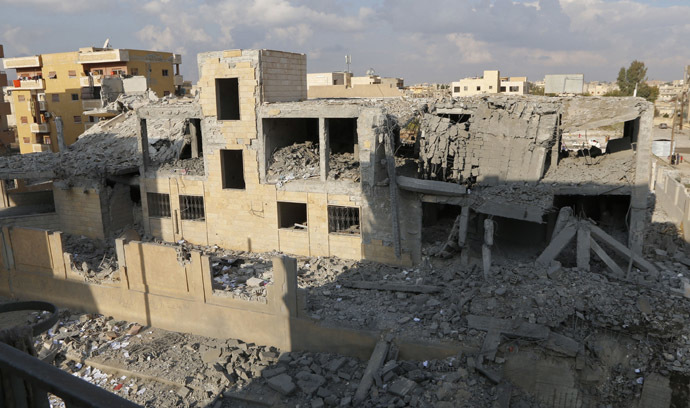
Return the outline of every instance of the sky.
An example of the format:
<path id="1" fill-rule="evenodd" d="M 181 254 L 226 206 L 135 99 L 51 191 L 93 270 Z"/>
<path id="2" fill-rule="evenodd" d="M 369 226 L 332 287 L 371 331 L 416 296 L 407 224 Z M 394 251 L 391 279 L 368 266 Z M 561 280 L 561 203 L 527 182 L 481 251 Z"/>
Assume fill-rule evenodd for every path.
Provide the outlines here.
<path id="1" fill-rule="evenodd" d="M 354 75 L 362 75 L 371 67 L 381 76 L 403 77 L 406 84 L 429 82 L 446 83 L 470 76 L 480 76 L 484 70 L 499 69 L 504 76 L 528 76 L 530 81 L 542 80 L 545 74 L 566 73 L 583 73 L 586 81 L 615 81 L 619 69 L 637 59 L 647 64 L 649 79 L 673 80 L 682 78 L 683 66 L 690 64 L 690 0 L 315 0 L 22 0 L 0 0 L 0 41 L 7 57 L 71 51 L 88 46 L 102 46 L 107 37 L 113 47 L 177 52 L 183 55 L 182 74 L 195 82 L 198 78 L 196 56 L 198 52 L 242 48 L 262 48 L 307 53 L 308 73 L 346 70 L 345 55 L 350 53 Z"/>

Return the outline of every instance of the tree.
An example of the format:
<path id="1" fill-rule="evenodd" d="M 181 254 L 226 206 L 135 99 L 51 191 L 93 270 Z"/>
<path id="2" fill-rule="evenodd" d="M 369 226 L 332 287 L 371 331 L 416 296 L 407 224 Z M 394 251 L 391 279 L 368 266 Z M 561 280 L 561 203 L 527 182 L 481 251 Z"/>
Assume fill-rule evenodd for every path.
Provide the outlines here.
<path id="1" fill-rule="evenodd" d="M 529 94 L 536 95 L 544 95 L 544 87 L 534 85 L 536 86 L 530 86 L 529 90 Z"/>
<path id="2" fill-rule="evenodd" d="M 611 92 L 606 96 L 632 96 L 637 86 L 637 96 L 645 98 L 649 101 L 654 102 L 658 96 L 659 91 L 657 86 L 651 87 L 646 83 L 647 79 L 647 69 L 643 61 L 634 60 L 627 69 L 623 66 L 619 71 L 617 81 L 620 91 L 618 92 Z"/>

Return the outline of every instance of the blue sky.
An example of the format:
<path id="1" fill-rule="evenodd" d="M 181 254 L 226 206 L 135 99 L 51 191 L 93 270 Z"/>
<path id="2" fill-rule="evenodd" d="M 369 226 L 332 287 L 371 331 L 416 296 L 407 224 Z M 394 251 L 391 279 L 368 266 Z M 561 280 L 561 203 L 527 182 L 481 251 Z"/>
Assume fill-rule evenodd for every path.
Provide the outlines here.
<path id="1" fill-rule="evenodd" d="M 268 48 L 307 53 L 309 73 L 345 69 L 344 54 L 351 54 L 354 74 L 362 74 L 370 67 L 383 76 L 404 77 L 407 84 L 423 82 L 449 82 L 463 77 L 481 74 L 484 69 L 500 69 L 503 75 L 526 76 L 535 81 L 550 73 L 584 73 L 586 80 L 614 80 L 619 69 L 636 59 L 646 62 L 650 79 L 680 79 L 685 65 L 690 63 L 690 1 L 670 0 L 380 0 L 116 0 L 25 0 L 21 2 L 1 0 L 0 40 L 8 56 L 67 51 L 86 46 L 101 46 L 107 37 L 115 47 L 172 51 L 183 54 L 182 74 L 191 79 L 197 79 L 196 54 L 205 51 L 238 48 Z"/>

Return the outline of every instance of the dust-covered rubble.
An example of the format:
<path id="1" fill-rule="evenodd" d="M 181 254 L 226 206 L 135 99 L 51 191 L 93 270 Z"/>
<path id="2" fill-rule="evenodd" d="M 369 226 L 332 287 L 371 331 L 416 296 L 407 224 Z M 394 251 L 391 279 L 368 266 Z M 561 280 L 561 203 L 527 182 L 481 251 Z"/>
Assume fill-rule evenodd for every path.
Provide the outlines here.
<path id="1" fill-rule="evenodd" d="M 317 144 L 308 141 L 303 143 L 297 143 L 277 149 L 272 155 L 267 174 L 268 181 L 282 183 L 297 179 L 306 179 L 319 176 L 319 148 Z"/>
<path id="2" fill-rule="evenodd" d="M 114 281 L 119 281 L 118 261 L 113 244 L 109 245 L 102 241 L 82 236 L 63 233 L 63 250 L 67 253 L 71 255 L 71 269 L 84 277 L 85 280 L 91 282 Z"/>

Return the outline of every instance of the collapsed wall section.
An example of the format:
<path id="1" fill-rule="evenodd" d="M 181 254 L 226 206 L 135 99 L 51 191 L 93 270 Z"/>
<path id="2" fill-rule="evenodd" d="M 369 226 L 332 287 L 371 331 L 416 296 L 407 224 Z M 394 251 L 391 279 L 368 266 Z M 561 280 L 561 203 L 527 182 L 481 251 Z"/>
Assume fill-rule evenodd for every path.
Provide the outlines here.
<path id="1" fill-rule="evenodd" d="M 547 154 L 557 142 L 560 107 L 556 102 L 537 102 L 514 98 L 475 98 L 466 100 L 447 101 L 433 108 L 422 117 L 419 157 L 421 178 L 458 183 L 469 180 L 492 184 L 509 181 L 538 181 L 544 173 Z"/>

